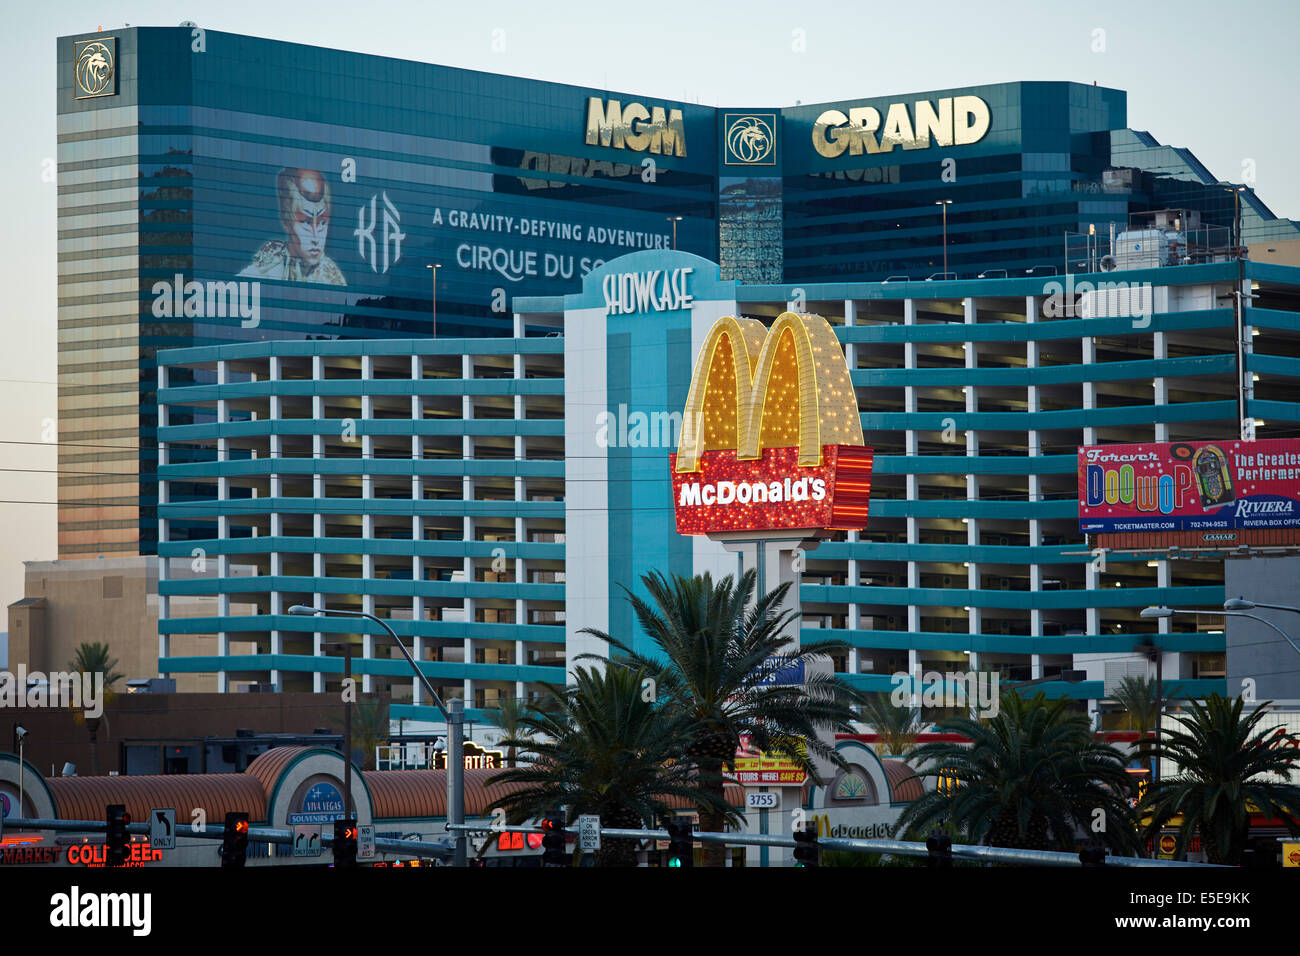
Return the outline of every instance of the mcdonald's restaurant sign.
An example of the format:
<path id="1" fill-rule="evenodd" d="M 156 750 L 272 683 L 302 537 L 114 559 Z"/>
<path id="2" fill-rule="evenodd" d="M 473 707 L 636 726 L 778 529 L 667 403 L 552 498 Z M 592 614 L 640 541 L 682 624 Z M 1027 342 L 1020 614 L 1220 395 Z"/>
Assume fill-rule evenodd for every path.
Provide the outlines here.
<path id="1" fill-rule="evenodd" d="M 756 319 L 722 317 L 711 327 L 697 359 L 687 399 L 678 452 L 670 456 L 677 531 L 684 535 L 784 529 L 862 529 L 867 523 L 873 451 L 864 445 L 856 398 L 843 352 L 831 326 L 822 317 L 785 312 L 768 329 Z"/>

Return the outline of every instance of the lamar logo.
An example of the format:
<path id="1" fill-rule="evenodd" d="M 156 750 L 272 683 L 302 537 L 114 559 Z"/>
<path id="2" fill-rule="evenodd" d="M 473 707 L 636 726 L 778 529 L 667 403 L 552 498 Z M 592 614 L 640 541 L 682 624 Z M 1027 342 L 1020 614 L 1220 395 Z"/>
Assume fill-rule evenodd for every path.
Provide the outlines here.
<path id="1" fill-rule="evenodd" d="M 855 393 L 839 342 L 829 324 L 821 317 L 786 312 L 769 329 L 755 319 L 723 317 L 711 327 L 698 357 L 687 398 L 678 453 L 671 457 L 678 533 L 685 534 L 776 529 L 859 529 L 865 526 L 869 502 L 872 450 L 864 446 Z"/>
<path id="2" fill-rule="evenodd" d="M 585 141 L 587 145 L 608 147 L 680 157 L 686 157 L 684 124 L 682 110 L 675 108 L 670 110 L 657 106 L 648 111 L 640 103 L 630 103 L 625 109 L 617 99 L 604 103 L 599 97 L 589 97 L 587 107 Z"/>
<path id="3" fill-rule="evenodd" d="M 989 106 L 980 98 L 970 95 L 939 99 L 936 106 L 929 101 L 917 101 L 910 115 L 906 103 L 894 103 L 888 107 L 882 129 L 880 112 L 872 106 L 851 107 L 847 115 L 836 109 L 824 111 L 814 123 L 812 134 L 814 149 L 825 158 L 837 158 L 847 150 L 850 156 L 891 152 L 897 146 L 910 150 L 929 148 L 932 143 L 947 147 L 976 143 L 987 134 L 990 124 Z"/>
<path id="4" fill-rule="evenodd" d="M 116 95 L 116 37 L 111 37 L 104 40 L 74 41 L 75 84 L 74 99 Z"/>

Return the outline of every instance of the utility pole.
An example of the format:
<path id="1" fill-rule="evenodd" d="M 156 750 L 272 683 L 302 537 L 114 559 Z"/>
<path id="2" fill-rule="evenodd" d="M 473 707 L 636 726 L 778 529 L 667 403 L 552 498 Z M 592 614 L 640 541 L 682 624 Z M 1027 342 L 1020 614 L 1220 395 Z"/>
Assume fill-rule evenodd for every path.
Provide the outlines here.
<path id="1" fill-rule="evenodd" d="M 1143 653 L 1149 661 L 1154 661 L 1156 668 L 1155 701 L 1155 717 L 1154 738 L 1155 754 L 1152 770 L 1152 784 L 1158 784 L 1160 779 L 1160 758 L 1159 751 L 1163 713 L 1163 650 L 1152 638 L 1138 645 L 1135 650 Z"/>
<path id="2" fill-rule="evenodd" d="M 1249 440 L 1254 438 L 1254 423 L 1252 418 L 1248 426 L 1247 421 L 1245 356 L 1246 352 L 1243 289 L 1245 281 L 1241 239 L 1241 218 L 1240 195 L 1246 186 L 1233 186 L 1225 190 L 1232 193 L 1234 200 L 1233 252 L 1237 265 L 1237 275 L 1234 290 L 1234 315 L 1236 330 L 1237 375 L 1238 379 L 1237 398 L 1239 430 L 1239 439 Z"/>

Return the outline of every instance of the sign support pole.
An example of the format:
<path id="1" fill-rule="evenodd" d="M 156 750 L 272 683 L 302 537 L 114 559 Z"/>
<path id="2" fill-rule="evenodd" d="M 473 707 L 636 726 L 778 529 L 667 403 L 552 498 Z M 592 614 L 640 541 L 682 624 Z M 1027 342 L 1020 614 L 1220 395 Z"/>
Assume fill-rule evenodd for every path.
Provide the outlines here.
<path id="1" fill-rule="evenodd" d="M 775 587 L 788 582 L 791 586 L 778 612 L 794 610 L 795 614 L 786 631 L 786 635 L 795 649 L 800 648 L 801 602 L 799 592 L 799 582 L 803 568 L 802 553 L 813 550 L 828 533 L 819 529 L 794 529 L 786 531 L 738 532 L 709 534 L 710 538 L 722 544 L 725 550 L 737 552 L 737 575 L 743 574 L 747 563 L 756 570 L 756 586 L 755 599 Z M 768 846 L 759 850 L 759 866 L 784 866 L 788 850 L 775 848 L 775 856 L 771 856 Z M 765 834 L 772 830 L 773 816 L 766 810 L 759 810 L 759 832 Z M 812 754 L 818 774 L 825 775 L 829 766 Z M 828 731 L 821 735 L 829 745 L 834 746 L 833 734 Z M 758 786 L 759 791 L 769 790 L 768 786 Z M 782 827 L 777 824 L 778 835 Z"/>

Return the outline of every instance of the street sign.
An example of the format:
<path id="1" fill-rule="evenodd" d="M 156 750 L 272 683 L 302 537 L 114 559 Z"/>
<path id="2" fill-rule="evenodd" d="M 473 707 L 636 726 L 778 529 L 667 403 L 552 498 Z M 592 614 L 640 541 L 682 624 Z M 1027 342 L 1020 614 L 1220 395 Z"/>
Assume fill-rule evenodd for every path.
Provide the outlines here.
<path id="1" fill-rule="evenodd" d="M 344 819 L 342 811 L 327 811 L 323 812 L 288 813 L 288 823 L 292 826 L 307 824 L 332 824 L 335 819 Z"/>
<path id="2" fill-rule="evenodd" d="M 763 680 L 758 682 L 761 685 L 779 686 L 800 685 L 805 684 L 805 663 L 802 659 L 784 664 L 780 657 L 770 657 L 764 660 L 764 668 L 777 668 L 768 674 Z"/>
<path id="3" fill-rule="evenodd" d="M 293 857 L 318 857 L 322 854 L 321 833 L 321 826 L 317 824 L 301 824 L 292 826 L 293 834 Z"/>
<path id="4" fill-rule="evenodd" d="M 591 851 L 597 851 L 601 848 L 600 819 L 598 815 L 579 815 L 578 820 L 580 849 L 584 852 Z"/>
<path id="5" fill-rule="evenodd" d="M 747 791 L 746 796 L 746 809 L 773 810 L 780 810 L 780 791 Z"/>
<path id="6" fill-rule="evenodd" d="M 358 826 L 358 848 L 357 855 L 358 859 L 373 859 L 376 853 L 375 838 L 375 830 L 373 825 Z"/>
<path id="7" fill-rule="evenodd" d="M 159 849 L 175 849 L 175 840 L 176 812 L 174 808 L 165 809 L 151 809 L 149 816 L 150 828 L 149 843 L 152 848 Z"/>
<path id="8" fill-rule="evenodd" d="M 306 824 L 332 824 L 334 820 L 345 818 L 345 805 L 343 795 L 333 784 L 326 782 L 318 782 L 308 790 L 298 811 L 289 813 L 287 822 L 291 825 Z"/>

